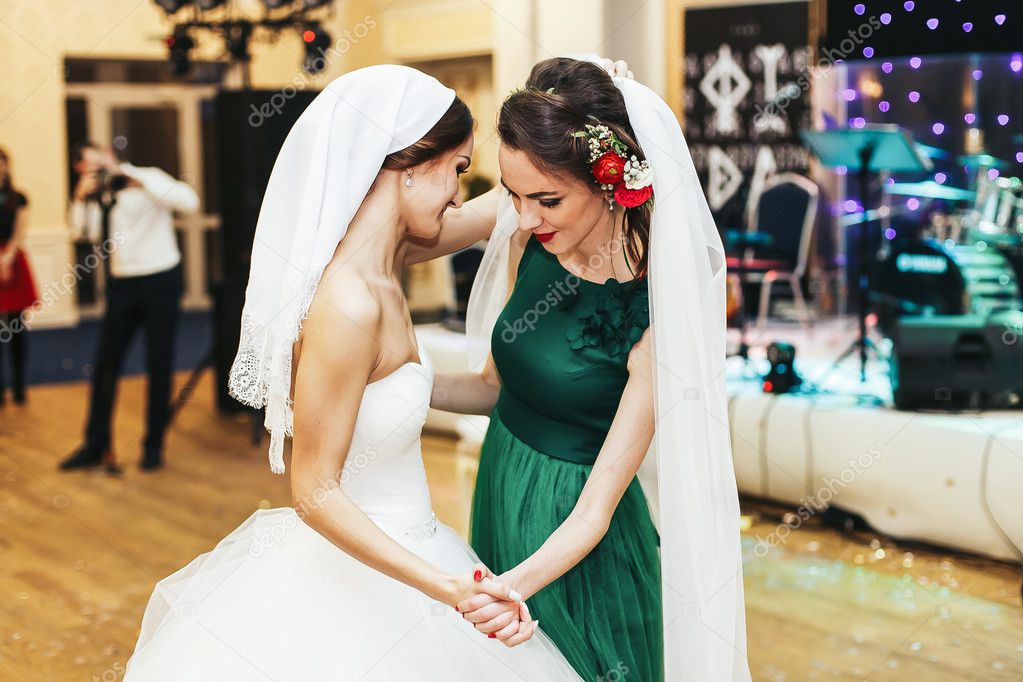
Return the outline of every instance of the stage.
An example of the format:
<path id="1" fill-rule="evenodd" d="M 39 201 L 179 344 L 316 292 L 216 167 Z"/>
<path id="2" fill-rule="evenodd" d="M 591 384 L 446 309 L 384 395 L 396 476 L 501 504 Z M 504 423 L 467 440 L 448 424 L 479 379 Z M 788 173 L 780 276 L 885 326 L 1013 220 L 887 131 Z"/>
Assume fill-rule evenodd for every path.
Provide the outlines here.
<path id="1" fill-rule="evenodd" d="M 1023 486 L 1023 411 L 906 412 L 893 409 L 887 363 L 872 357 L 867 366 L 867 382 L 860 384 L 858 357 L 850 357 L 833 370 L 829 368 L 856 336 L 854 318 L 821 322 L 809 333 L 797 324 L 775 323 L 750 333 L 754 359 L 747 368 L 738 357 L 729 360 L 728 381 L 730 419 L 737 481 L 741 492 L 791 504 L 803 516 L 816 513 L 828 504 L 862 516 L 874 529 L 894 537 L 928 542 L 1018 563 L 1023 557 L 1023 509 L 1018 498 Z M 798 373 L 817 390 L 807 395 L 772 396 L 762 392 L 758 375 L 767 371 L 763 347 L 775 339 L 796 345 Z"/>

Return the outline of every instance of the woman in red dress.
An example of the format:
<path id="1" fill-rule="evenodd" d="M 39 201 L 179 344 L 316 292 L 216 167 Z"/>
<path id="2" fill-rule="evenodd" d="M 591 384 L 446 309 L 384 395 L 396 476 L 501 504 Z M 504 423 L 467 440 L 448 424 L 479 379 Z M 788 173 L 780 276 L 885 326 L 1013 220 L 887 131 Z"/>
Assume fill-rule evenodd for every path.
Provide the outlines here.
<path id="1" fill-rule="evenodd" d="M 12 360 L 14 401 L 19 404 L 25 402 L 25 364 L 26 360 L 25 341 L 26 331 L 22 313 L 37 301 L 38 297 L 27 259 L 21 248 L 25 232 L 25 218 L 23 209 L 29 204 L 26 196 L 13 188 L 8 154 L 0 148 L 0 405 L 5 401 L 6 386 L 3 356 L 8 349 Z"/>

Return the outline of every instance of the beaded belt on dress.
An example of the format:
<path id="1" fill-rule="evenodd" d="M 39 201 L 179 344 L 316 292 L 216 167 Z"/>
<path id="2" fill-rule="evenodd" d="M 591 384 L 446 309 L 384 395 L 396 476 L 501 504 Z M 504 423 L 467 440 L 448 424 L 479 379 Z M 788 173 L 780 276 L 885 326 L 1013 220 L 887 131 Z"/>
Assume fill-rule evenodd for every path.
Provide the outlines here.
<path id="1" fill-rule="evenodd" d="M 404 525 L 387 520 L 381 520 L 380 523 L 392 527 L 399 531 L 402 536 L 412 540 L 422 540 L 432 538 L 436 533 L 438 529 L 438 522 L 435 513 L 431 512 L 431 516 L 429 520 L 421 524 L 411 525 Z"/>

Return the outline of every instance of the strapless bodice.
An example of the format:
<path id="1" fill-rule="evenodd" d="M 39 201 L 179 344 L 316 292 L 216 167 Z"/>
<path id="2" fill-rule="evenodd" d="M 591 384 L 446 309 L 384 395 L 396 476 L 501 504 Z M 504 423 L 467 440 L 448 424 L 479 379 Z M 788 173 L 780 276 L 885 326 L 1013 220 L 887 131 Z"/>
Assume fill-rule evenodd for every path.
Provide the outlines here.
<path id="1" fill-rule="evenodd" d="M 422 363 L 406 363 L 390 374 L 366 386 L 358 416 L 350 449 L 339 479 L 342 489 L 375 522 L 408 530 L 408 534 L 429 533 L 434 518 L 421 450 L 421 432 L 427 417 L 433 382 L 433 366 L 425 351 L 421 349 Z"/>

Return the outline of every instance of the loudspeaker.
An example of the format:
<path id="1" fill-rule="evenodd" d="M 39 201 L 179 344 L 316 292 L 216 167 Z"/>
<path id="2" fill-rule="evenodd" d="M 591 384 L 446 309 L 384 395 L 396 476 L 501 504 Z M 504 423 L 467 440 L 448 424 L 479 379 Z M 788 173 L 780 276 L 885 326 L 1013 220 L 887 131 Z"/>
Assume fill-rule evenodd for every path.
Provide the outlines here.
<path id="1" fill-rule="evenodd" d="M 292 91 L 289 98 L 280 91 L 248 91 L 220 91 L 215 100 L 216 153 L 219 171 L 222 253 L 221 278 L 213 284 L 214 308 L 214 356 L 216 379 L 217 405 L 223 411 L 234 413 L 244 407 L 228 395 L 227 386 L 230 367 L 238 348 L 241 316 L 256 224 L 266 186 L 274 163 L 291 127 L 318 92 Z"/>
<path id="2" fill-rule="evenodd" d="M 915 316 L 899 318 L 893 330 L 894 351 L 890 365 L 894 402 L 897 409 L 915 409 L 922 408 L 942 410 L 1011 408 L 1020 406 L 1020 394 L 1023 390 L 1023 313 L 1016 311 L 1002 311 L 988 316 L 970 315 Z"/>

